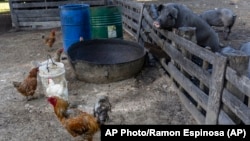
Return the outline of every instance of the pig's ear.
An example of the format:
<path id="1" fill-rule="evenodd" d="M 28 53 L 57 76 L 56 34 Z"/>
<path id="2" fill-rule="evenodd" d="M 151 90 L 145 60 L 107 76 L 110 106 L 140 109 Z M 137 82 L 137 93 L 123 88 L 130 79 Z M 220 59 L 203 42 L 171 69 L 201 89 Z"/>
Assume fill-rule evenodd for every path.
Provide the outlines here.
<path id="1" fill-rule="evenodd" d="M 176 8 L 172 8 L 174 9 L 171 9 L 170 14 L 170 16 L 174 18 L 175 19 L 177 19 L 178 11 Z"/>
<path id="2" fill-rule="evenodd" d="M 161 4 L 157 7 L 157 11 L 161 11 L 163 7 L 163 5 Z"/>

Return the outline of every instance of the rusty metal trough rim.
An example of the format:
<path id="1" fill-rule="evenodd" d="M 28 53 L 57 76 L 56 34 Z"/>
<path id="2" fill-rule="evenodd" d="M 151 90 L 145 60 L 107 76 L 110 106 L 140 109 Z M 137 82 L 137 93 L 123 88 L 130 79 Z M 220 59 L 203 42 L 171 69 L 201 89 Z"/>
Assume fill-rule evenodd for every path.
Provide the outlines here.
<path id="1" fill-rule="evenodd" d="M 95 84 L 108 83 L 118 81 L 130 78 L 138 74 L 144 66 L 146 54 L 146 49 L 142 46 L 135 42 L 118 39 L 96 39 L 75 43 L 73 46 L 76 48 L 83 45 L 87 45 L 90 43 L 101 43 L 105 42 L 110 44 L 110 42 L 115 44 L 111 47 L 107 49 L 108 51 L 103 53 L 105 59 L 110 59 L 109 57 L 105 58 L 105 54 L 109 56 L 110 50 L 112 51 L 111 56 L 116 58 L 121 59 L 133 58 L 132 60 L 128 60 L 124 62 L 115 63 L 111 64 L 95 63 L 84 60 L 78 60 L 75 58 L 79 58 L 78 55 L 82 56 L 89 55 L 89 52 L 81 53 L 86 50 L 82 50 L 76 49 L 74 53 L 70 52 L 73 48 L 69 48 L 67 53 L 69 62 L 78 80 L 83 81 L 90 83 L 97 83 Z M 91 48 L 90 54 L 95 54 L 89 57 L 94 60 L 99 51 L 102 53 L 103 49 L 101 44 L 99 48 L 100 50 Z M 68 53 L 71 53 L 71 56 L 78 56 L 72 59 Z M 132 52 L 136 50 L 140 52 L 131 53 L 132 48 Z M 126 46 L 132 46 L 130 49 Z M 91 47 L 96 47 L 95 45 Z M 133 54 L 134 55 L 130 55 L 130 53 Z M 78 54 L 74 54 L 77 52 Z"/>
<path id="2" fill-rule="evenodd" d="M 76 62 L 80 63 L 80 62 L 84 63 L 88 63 L 90 64 L 102 66 L 103 65 L 107 66 L 110 65 L 118 65 L 125 64 L 131 62 L 133 62 L 139 60 L 144 57 L 145 57 L 146 53 L 146 51 L 144 47 L 135 42 L 121 39 L 117 38 L 112 38 L 108 39 L 95 39 L 84 41 L 79 42 L 72 44 L 66 53 L 69 59 L 70 63 L 75 64 Z M 141 51 L 140 55 L 136 56 L 138 57 L 131 60 L 117 63 L 105 63 L 93 62 L 85 60 L 79 59 L 72 59 L 69 52 L 76 48 L 80 45 L 96 44 L 94 43 L 96 43 L 104 43 L 122 44 L 126 44 L 126 46 L 130 47 L 131 45 L 134 49 L 136 47 Z"/>

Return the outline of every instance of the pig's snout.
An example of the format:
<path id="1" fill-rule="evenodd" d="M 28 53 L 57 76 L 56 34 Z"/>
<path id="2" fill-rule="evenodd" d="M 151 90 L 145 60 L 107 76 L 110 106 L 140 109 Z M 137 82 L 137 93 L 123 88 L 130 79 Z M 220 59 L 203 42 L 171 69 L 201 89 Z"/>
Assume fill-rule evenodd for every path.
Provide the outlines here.
<path id="1" fill-rule="evenodd" d="M 154 21 L 153 24 L 153 26 L 157 27 L 155 28 L 160 28 L 160 23 L 158 21 Z"/>

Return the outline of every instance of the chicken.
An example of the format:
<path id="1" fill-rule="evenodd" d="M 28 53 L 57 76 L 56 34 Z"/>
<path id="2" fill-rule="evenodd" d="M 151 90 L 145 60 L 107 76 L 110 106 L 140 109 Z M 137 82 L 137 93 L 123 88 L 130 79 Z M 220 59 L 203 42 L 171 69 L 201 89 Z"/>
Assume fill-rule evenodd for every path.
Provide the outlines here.
<path id="1" fill-rule="evenodd" d="M 63 48 L 59 48 L 55 53 L 52 59 L 56 62 L 60 62 L 61 60 L 61 56 L 64 50 Z"/>
<path id="2" fill-rule="evenodd" d="M 111 112 L 111 102 L 110 104 L 109 99 L 107 95 L 100 95 L 96 101 L 93 111 L 94 116 L 96 117 L 98 122 L 102 125 L 109 120 L 109 116 L 108 112 Z"/>
<path id="3" fill-rule="evenodd" d="M 46 89 L 46 93 L 48 97 L 55 96 L 57 96 L 64 99 L 64 100 L 68 101 L 68 94 L 67 81 L 65 79 L 60 81 L 60 83 L 56 84 L 54 83 L 53 79 L 49 78 L 48 81 L 48 85 Z"/>
<path id="4" fill-rule="evenodd" d="M 98 124 L 97 119 L 92 115 L 82 111 L 76 108 L 69 109 L 69 103 L 61 98 L 57 97 L 58 96 L 53 96 L 48 98 L 48 102 L 53 106 L 55 115 L 56 115 L 58 119 L 65 128 L 73 137 L 77 137 L 78 136 L 83 137 L 83 139 L 87 139 L 87 141 L 91 141 L 93 140 L 93 136 L 100 130 L 100 124 Z"/>
<path id="5" fill-rule="evenodd" d="M 48 46 L 50 51 L 51 51 L 51 49 L 54 44 L 56 40 L 56 33 L 55 35 L 56 31 L 55 30 L 51 30 L 51 31 L 48 37 L 42 36 L 43 40 L 44 38 L 45 45 L 47 45 Z"/>
<path id="6" fill-rule="evenodd" d="M 39 67 L 45 65 L 49 64 L 47 63 L 52 63 L 52 61 L 55 62 L 61 62 L 61 54 L 62 54 L 64 50 L 65 49 L 61 48 L 57 50 L 51 59 L 49 58 L 46 60 L 41 62 L 35 61 L 31 61 L 32 66 Z"/>
<path id="7" fill-rule="evenodd" d="M 27 101 L 31 99 L 28 98 L 30 97 L 28 96 L 33 97 L 33 95 L 34 95 L 37 88 L 37 74 L 39 70 L 39 68 L 37 67 L 30 69 L 29 75 L 21 82 L 19 82 L 13 81 L 12 83 L 13 85 L 19 93 L 26 97 Z"/>

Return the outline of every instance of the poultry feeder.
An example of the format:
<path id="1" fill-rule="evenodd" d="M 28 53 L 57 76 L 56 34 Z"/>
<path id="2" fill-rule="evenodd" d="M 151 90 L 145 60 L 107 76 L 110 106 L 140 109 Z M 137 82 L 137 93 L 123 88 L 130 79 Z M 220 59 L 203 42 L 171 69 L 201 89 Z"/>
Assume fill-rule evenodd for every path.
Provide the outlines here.
<path id="1" fill-rule="evenodd" d="M 67 52 L 68 57 L 72 68 L 78 80 L 87 82 L 92 83 L 108 83 L 117 81 L 127 79 L 134 76 L 139 73 L 142 68 L 144 64 L 146 52 L 144 48 L 137 43 L 116 38 L 110 38 L 108 39 L 96 39 L 78 42 L 71 45 Z"/>
<path id="2" fill-rule="evenodd" d="M 49 79 L 51 79 L 57 84 L 61 83 L 61 81 L 66 81 L 65 75 L 65 71 L 64 64 L 60 62 L 51 62 L 46 65 L 43 65 L 39 67 L 39 75 L 41 79 L 41 84 L 42 82 L 44 92 L 47 97 L 49 96 L 46 92 L 46 90 L 48 86 Z M 66 90 L 68 90 L 67 87 Z"/>

